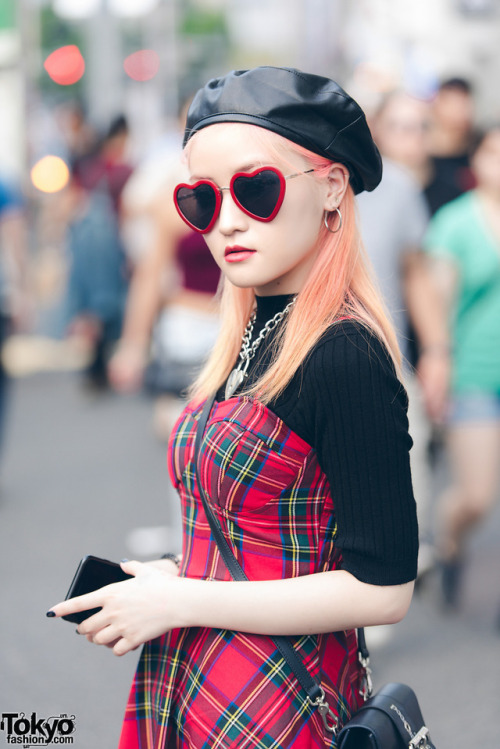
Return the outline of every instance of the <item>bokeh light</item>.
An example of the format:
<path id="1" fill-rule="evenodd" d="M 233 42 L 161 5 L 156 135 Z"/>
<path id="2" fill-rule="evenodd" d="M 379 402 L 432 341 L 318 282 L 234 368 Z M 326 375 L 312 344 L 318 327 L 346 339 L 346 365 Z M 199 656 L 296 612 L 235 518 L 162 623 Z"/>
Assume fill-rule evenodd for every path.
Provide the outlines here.
<path id="1" fill-rule="evenodd" d="M 52 155 L 47 155 L 39 160 L 31 169 L 31 179 L 34 186 L 39 190 L 45 193 L 54 193 L 59 191 L 67 185 L 69 180 L 69 170 L 67 165 L 64 160 L 59 157 Z"/>
<path id="2" fill-rule="evenodd" d="M 160 64 L 159 54 L 156 51 L 144 49 L 136 52 L 128 56 L 124 62 L 124 69 L 128 76 L 134 80 L 139 81 L 146 81 L 152 79 L 158 72 Z"/>
<path id="3" fill-rule="evenodd" d="M 96 14 L 99 10 L 101 6 L 101 0 L 53 0 L 53 9 L 56 14 L 64 18 L 71 20 L 81 20 L 86 19 Z"/>
<path id="4" fill-rule="evenodd" d="M 134 18 L 146 15 L 152 12 L 159 4 L 159 0 L 108 0 L 108 7 L 113 14 L 120 17 Z"/>
<path id="5" fill-rule="evenodd" d="M 58 48 L 48 56 L 44 63 L 44 67 L 51 79 L 60 85 L 71 85 L 77 82 L 83 75 L 85 71 L 85 62 L 76 44 Z"/>

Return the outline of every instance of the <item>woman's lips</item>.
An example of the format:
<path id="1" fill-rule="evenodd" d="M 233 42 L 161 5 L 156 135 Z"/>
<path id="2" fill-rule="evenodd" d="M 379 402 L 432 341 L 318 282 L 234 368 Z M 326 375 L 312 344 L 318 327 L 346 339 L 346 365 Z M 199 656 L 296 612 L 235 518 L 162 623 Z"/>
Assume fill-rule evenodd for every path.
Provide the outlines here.
<path id="1" fill-rule="evenodd" d="M 228 262 L 239 262 L 243 261 L 247 259 L 255 253 L 255 251 L 244 247 L 238 246 L 233 246 L 225 248 L 225 260 Z"/>

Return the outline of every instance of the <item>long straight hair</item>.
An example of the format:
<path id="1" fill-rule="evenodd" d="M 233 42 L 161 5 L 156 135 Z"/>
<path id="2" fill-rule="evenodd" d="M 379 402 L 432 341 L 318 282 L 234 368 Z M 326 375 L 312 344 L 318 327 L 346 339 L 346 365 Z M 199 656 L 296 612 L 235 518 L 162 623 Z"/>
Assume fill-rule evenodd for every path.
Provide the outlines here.
<path id="1" fill-rule="evenodd" d="M 260 379 L 251 387 L 241 392 L 254 397 L 266 405 L 280 395 L 323 334 L 339 318 L 350 317 L 375 333 L 385 345 L 400 376 L 401 357 L 396 336 L 366 256 L 357 223 L 355 196 L 349 184 L 339 208 L 342 215 L 342 226 L 339 232 L 331 233 L 321 224 L 316 242 L 317 256 L 311 271 L 284 324 L 280 326 L 275 338 L 271 365 Z M 222 276 L 219 290 L 221 323 L 219 335 L 205 366 L 190 389 L 189 395 L 196 400 L 205 398 L 215 393 L 226 380 L 238 357 L 244 332 L 255 306 L 255 289 L 237 287 Z M 301 155 L 314 171 L 313 177 L 319 180 L 326 180 L 333 162 L 262 128 L 254 126 L 255 136 L 271 153 L 287 164 L 286 152 Z M 296 169 L 296 164 L 287 162 L 292 169 Z"/>

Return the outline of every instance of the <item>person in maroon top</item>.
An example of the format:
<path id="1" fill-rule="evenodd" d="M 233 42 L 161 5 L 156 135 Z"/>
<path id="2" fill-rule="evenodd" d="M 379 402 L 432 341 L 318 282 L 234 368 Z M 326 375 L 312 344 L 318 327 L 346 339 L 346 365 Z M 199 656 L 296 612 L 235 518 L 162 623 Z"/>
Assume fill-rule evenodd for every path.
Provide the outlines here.
<path id="1" fill-rule="evenodd" d="M 173 186 L 183 172 L 179 164 L 153 201 L 149 211 L 153 228 L 152 244 L 136 263 L 129 292 L 122 335 L 109 365 L 109 374 L 112 385 L 118 392 L 131 392 L 144 385 L 155 398 L 154 424 L 156 435 L 167 440 L 173 425 L 179 414 L 183 396 L 199 370 L 215 342 L 218 330 L 218 306 L 215 297 L 220 278 L 220 271 L 211 254 L 202 235 L 193 231 L 180 220 L 172 201 Z"/>
<path id="2" fill-rule="evenodd" d="M 220 335 L 191 392 L 191 400 L 175 426 L 169 444 L 169 472 L 180 496 L 184 520 L 183 559 L 121 565 L 134 578 L 56 605 L 48 614 L 58 616 L 100 605 L 103 609 L 79 625 L 78 632 L 121 655 L 144 644 L 123 723 L 119 749 L 282 747 L 298 749 L 336 746 L 335 734 L 360 705 L 363 670 L 357 658 L 356 627 L 398 622 L 409 608 L 417 564 L 417 524 L 410 472 L 406 392 L 398 376 L 400 362 L 395 335 L 367 270 L 356 222 L 355 193 L 374 189 L 381 179 L 381 160 L 359 105 L 332 80 L 292 69 L 262 67 L 212 80 L 195 96 L 188 115 L 185 142 L 188 176 L 173 192 L 178 212 L 189 226 L 203 235 L 223 276 Z M 273 641 L 272 635 L 285 635 L 308 672 L 321 684 L 331 720 L 327 727 Z M 205 496 L 227 543 L 249 579 L 233 582 L 211 534 L 200 492 Z M 209 409 L 207 424 L 195 455 L 195 434 L 205 403 Z"/>

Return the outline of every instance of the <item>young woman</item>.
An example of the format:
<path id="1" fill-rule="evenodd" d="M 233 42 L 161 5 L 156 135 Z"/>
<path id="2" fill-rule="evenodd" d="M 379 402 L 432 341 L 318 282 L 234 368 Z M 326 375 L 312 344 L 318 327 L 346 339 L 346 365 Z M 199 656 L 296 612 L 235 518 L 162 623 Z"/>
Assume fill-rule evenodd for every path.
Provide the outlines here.
<path id="1" fill-rule="evenodd" d="M 467 541 L 472 530 L 490 511 L 497 495 L 499 479 L 500 431 L 500 124 L 479 135 L 472 157 L 472 171 L 477 183 L 476 188 L 443 207 L 432 220 L 426 240 L 427 248 L 434 260 L 436 276 L 449 314 L 451 346 L 451 388 L 447 418 L 447 446 L 450 459 L 451 483 L 442 496 L 440 503 L 439 554 L 441 559 L 443 601 L 447 606 L 456 607 L 460 602 Z M 450 356 L 447 347 L 441 347 L 441 356 Z"/>
<path id="2" fill-rule="evenodd" d="M 362 669 L 357 658 L 356 627 L 396 622 L 406 614 L 411 598 L 417 555 L 417 523 L 409 468 L 406 394 L 397 376 L 399 357 L 395 338 L 364 264 L 355 217 L 355 192 L 376 187 L 381 177 L 380 158 L 359 106 L 331 80 L 293 70 L 263 67 L 211 81 L 195 97 L 188 116 L 185 153 L 191 180 L 175 189 L 175 203 L 184 220 L 203 235 L 225 278 L 222 292 L 220 337 L 170 438 L 169 472 L 180 493 L 184 517 L 183 553 L 179 571 L 173 561 L 122 564 L 135 578 L 53 607 L 53 616 L 101 605 L 101 611 L 78 626 L 90 641 L 109 646 L 119 656 L 146 642 L 127 708 L 119 749 L 154 747 L 332 747 L 336 743 L 270 636 L 286 635 L 307 671 L 322 685 L 333 723 L 343 724 L 359 706 Z M 195 460 L 202 485 L 227 542 L 250 580 L 232 581 L 209 529 L 195 478 Z M 196 427 L 207 398 L 216 395 L 198 455 L 194 454 Z"/>

